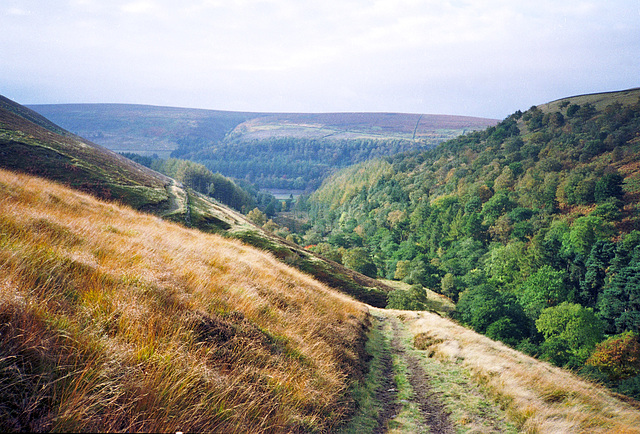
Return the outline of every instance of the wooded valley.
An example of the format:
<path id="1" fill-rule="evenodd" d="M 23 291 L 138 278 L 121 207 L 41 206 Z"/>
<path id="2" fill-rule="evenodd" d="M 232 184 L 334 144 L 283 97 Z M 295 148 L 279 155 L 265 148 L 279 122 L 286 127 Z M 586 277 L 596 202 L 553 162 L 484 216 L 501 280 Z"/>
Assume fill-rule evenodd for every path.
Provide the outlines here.
<path id="1" fill-rule="evenodd" d="M 420 309 L 424 295 L 423 286 L 438 291 L 456 302 L 455 318 L 475 330 L 556 365 L 578 370 L 628 395 L 640 397 L 640 346 L 637 335 L 640 325 L 640 132 L 640 91 L 571 98 L 517 112 L 492 128 L 458 137 L 430 151 L 417 151 L 352 166 L 328 179 L 309 199 L 310 228 L 303 236 L 305 245 L 368 275 L 402 280 L 416 286 L 413 291 L 396 291 L 389 296 L 389 308 Z"/>

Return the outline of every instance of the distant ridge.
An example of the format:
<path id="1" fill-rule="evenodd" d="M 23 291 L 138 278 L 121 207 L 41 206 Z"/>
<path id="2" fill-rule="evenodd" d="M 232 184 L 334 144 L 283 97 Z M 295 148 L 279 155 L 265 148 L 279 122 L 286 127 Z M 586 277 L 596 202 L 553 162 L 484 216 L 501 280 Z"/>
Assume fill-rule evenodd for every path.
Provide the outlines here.
<path id="1" fill-rule="evenodd" d="M 439 131 L 449 130 L 464 131 L 481 129 L 497 124 L 498 120 L 466 116 L 373 112 L 297 113 L 272 113 L 227 111 L 130 104 L 50 104 L 46 105 L 29 105 L 30 108 L 72 132 L 118 152 L 154 152 L 167 154 L 174 150 L 187 138 L 193 141 L 218 141 L 230 134 L 249 140 L 273 137 L 284 137 L 381 138 L 423 139 L 431 137 Z"/>
<path id="2" fill-rule="evenodd" d="M 35 105 L 31 107 L 47 118 L 78 135 L 120 153 L 133 153 L 167 159 L 171 157 L 190 160 L 204 165 L 210 170 L 232 178 L 245 180 L 264 189 L 315 190 L 327 176 L 335 170 L 364 161 L 409 151 L 427 149 L 465 133 L 497 124 L 497 120 L 464 116 L 400 113 L 255 113 L 123 104 L 66 104 L 62 105 Z"/>

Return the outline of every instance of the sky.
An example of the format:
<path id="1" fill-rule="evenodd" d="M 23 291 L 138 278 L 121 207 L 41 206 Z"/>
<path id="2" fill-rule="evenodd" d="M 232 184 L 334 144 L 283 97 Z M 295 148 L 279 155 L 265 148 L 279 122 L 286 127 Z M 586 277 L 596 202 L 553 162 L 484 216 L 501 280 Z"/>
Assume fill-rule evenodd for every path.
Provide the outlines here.
<path id="1" fill-rule="evenodd" d="M 640 87 L 640 0 L 485 0 L 57 0 L 1 0 L 0 5 L 0 94 L 23 104 L 84 103 L 130 103 L 257 112 L 392 112 L 467 115 L 502 119 L 517 110 L 574 95 Z"/>

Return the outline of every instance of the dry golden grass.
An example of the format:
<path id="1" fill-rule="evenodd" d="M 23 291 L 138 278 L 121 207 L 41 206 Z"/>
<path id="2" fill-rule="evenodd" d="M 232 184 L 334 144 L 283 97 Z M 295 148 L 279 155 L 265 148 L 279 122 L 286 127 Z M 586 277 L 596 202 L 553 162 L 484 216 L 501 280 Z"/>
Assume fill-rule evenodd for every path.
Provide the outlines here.
<path id="1" fill-rule="evenodd" d="M 368 315 L 366 307 L 320 284 L 265 253 L 221 237 L 203 234 L 28 176 L 0 171 L 0 428 L 4 431 L 136 431 L 269 432 L 328 431 L 352 409 L 347 389 L 363 368 L 362 356 Z"/>
<path id="2" fill-rule="evenodd" d="M 427 312 L 379 311 L 399 317 L 404 321 L 419 348 L 428 351 L 431 357 L 435 357 L 447 363 L 454 363 L 464 366 L 484 389 L 505 411 L 522 432 L 543 433 L 640 433 L 640 411 L 615 397 L 603 387 L 587 382 L 566 371 L 530 357 L 448 320 Z"/>

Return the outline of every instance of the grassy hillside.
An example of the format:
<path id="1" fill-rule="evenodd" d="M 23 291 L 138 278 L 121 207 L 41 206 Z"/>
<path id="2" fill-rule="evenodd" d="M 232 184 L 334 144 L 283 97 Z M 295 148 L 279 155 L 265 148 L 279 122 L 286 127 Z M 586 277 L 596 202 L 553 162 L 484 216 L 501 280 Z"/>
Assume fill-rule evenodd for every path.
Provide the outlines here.
<path id="1" fill-rule="evenodd" d="M 580 370 L 584 374 L 596 378 L 623 392 L 640 398 L 640 365 L 636 362 L 614 358 L 615 348 L 624 348 L 633 360 L 640 360 L 639 339 L 640 316 L 638 271 L 640 264 L 640 88 L 621 92 L 572 97 L 513 114 L 495 127 L 456 138 L 430 151 L 409 153 L 356 166 L 334 175 L 310 198 L 312 227 L 304 236 L 321 246 L 324 254 L 349 258 L 354 251 L 363 259 L 353 265 L 377 270 L 378 276 L 427 287 L 455 300 L 457 318 L 477 331 L 558 365 Z M 408 306 L 416 302 L 403 297 Z"/>
<path id="2" fill-rule="evenodd" d="M 248 221 L 240 214 L 188 188 L 170 178 L 136 163 L 100 146 L 73 135 L 52 124 L 35 113 L 17 103 L 4 99 L 0 108 L 0 167 L 44 177 L 92 194 L 100 198 L 114 200 L 142 211 L 155 214 L 163 218 L 208 232 L 214 232 L 237 238 L 260 248 L 271 251 L 279 258 L 314 276 L 319 280 L 375 306 L 384 306 L 389 288 L 385 285 L 318 256 L 263 230 Z"/>
<path id="3" fill-rule="evenodd" d="M 143 155 L 157 154 L 166 159 L 184 140 L 198 142 L 205 140 L 212 141 L 221 140 L 230 131 L 243 122 L 258 115 L 253 113 L 230 112 L 182 108 L 121 104 L 58 104 L 54 105 L 34 105 L 28 107 L 69 131 L 117 152 L 134 152 Z"/>
<path id="4" fill-rule="evenodd" d="M 245 141 L 270 138 L 289 137 L 312 139 L 326 138 L 341 139 L 371 139 L 375 138 L 398 139 L 430 139 L 437 141 L 459 131 L 479 129 L 494 124 L 495 120 L 475 117 L 440 115 L 393 113 L 308 113 L 282 114 L 262 114 L 239 125 L 229 134 Z"/>
<path id="5" fill-rule="evenodd" d="M 375 310 L 389 341 L 365 344 L 369 318 L 367 307 L 313 280 L 269 255 L 227 238 L 190 229 L 31 176 L 0 170 L 0 427 L 3 431 L 250 432 L 376 432 L 383 408 L 397 409 L 385 423 L 396 432 L 414 432 L 430 418 L 415 407 L 428 393 L 406 372 L 425 371 L 430 382 L 428 400 L 440 399 L 453 427 L 459 431 L 496 432 L 530 431 L 539 432 L 637 432 L 639 412 L 601 388 L 510 349 L 433 314 Z M 374 364 L 366 373 L 366 360 L 377 362 L 388 344 L 393 347 L 388 370 L 381 373 Z M 391 401 L 374 392 L 381 386 L 399 388 Z M 363 399 L 369 386 L 373 392 L 373 402 Z M 380 382 L 383 373 L 390 375 L 387 382 Z"/>
<path id="6" fill-rule="evenodd" d="M 0 170 L 0 396 L 0 428 L 4 431 L 107 431 L 290 432 L 327 431 L 353 409 L 346 390 L 363 369 L 362 353 L 367 315 L 363 306 L 277 261 L 273 257 L 237 242 L 192 230 L 33 177 Z"/>
<path id="7" fill-rule="evenodd" d="M 423 370 L 430 379 L 428 395 L 442 404 L 457 432 L 502 433 L 528 432 L 537 433 L 640 433 L 640 412 L 637 402 L 626 402 L 624 398 L 599 385 L 586 381 L 571 373 L 535 359 L 432 313 L 391 310 L 374 310 L 372 314 L 382 320 L 384 333 L 391 342 L 397 373 L 399 393 L 407 397 L 402 410 L 394 422 L 397 427 L 394 432 L 420 432 L 415 427 L 424 426 L 425 419 L 411 405 L 424 390 L 424 386 L 406 374 Z M 432 432 L 438 432 L 438 426 L 432 426 Z"/>
<path id="8" fill-rule="evenodd" d="M 80 104 L 76 105 L 37 105 L 32 108 L 65 128 L 117 152 L 131 152 L 147 155 L 156 154 L 162 158 L 174 157 L 188 159 L 204 164 L 211 170 L 238 179 L 245 179 L 264 188 L 311 190 L 317 188 L 324 177 L 333 170 L 373 158 L 410 150 L 427 148 L 467 131 L 480 129 L 495 124 L 496 120 L 459 116 L 407 114 L 391 113 L 333 113 L 311 114 L 283 113 L 247 113 L 117 104 Z"/>

